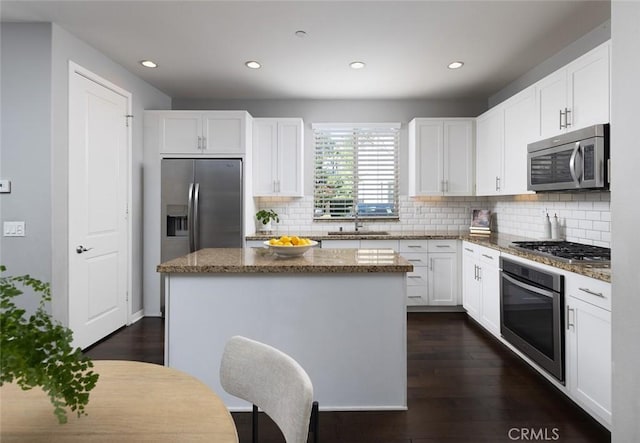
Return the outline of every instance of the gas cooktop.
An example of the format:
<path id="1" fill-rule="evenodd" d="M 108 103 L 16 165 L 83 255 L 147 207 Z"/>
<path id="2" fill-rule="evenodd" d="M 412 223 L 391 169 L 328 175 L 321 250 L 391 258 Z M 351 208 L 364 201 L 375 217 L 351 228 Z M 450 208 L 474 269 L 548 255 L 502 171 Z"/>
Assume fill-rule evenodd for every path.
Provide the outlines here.
<path id="1" fill-rule="evenodd" d="M 572 264 L 610 265 L 610 249 L 608 248 L 565 241 L 517 241 L 512 243 L 513 248 L 526 251 L 538 255 L 551 257 L 564 262 Z"/>

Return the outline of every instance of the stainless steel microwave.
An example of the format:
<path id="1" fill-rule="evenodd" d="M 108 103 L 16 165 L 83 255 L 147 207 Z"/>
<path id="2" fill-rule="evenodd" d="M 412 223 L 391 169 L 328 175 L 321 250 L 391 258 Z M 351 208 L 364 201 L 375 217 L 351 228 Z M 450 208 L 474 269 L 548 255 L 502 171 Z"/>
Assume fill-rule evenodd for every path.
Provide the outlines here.
<path id="1" fill-rule="evenodd" d="M 599 124 L 529 144 L 528 149 L 528 190 L 533 191 L 597 190 L 609 190 L 609 124 Z"/>

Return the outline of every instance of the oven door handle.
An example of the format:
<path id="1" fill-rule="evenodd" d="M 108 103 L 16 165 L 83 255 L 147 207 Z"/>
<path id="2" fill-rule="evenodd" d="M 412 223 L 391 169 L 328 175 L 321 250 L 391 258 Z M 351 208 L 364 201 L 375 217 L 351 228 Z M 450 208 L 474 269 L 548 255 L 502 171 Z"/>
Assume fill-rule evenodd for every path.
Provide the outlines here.
<path id="1" fill-rule="evenodd" d="M 556 293 L 552 291 L 543 289 L 532 285 L 527 284 L 510 276 L 504 272 L 502 272 L 502 277 L 508 281 L 515 285 L 523 288 L 529 291 L 551 298 L 553 298 Z"/>

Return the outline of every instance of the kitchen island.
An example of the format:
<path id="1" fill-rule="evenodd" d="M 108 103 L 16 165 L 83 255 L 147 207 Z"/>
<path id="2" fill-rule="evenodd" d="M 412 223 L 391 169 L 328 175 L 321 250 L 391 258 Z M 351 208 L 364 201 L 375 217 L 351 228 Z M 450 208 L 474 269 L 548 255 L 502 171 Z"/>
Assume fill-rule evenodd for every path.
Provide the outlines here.
<path id="1" fill-rule="evenodd" d="M 250 410 L 249 404 L 225 393 L 219 383 L 218 370 L 225 342 L 233 335 L 243 335 L 269 344 L 289 354 L 305 368 L 314 384 L 314 396 L 323 410 L 406 410 L 406 273 L 412 271 L 412 265 L 394 251 L 387 249 L 311 249 L 301 257 L 281 258 L 262 248 L 205 249 L 159 265 L 156 270 L 165 274 L 165 313 L 166 319 L 165 364 L 193 375 L 211 387 L 232 410 Z"/>

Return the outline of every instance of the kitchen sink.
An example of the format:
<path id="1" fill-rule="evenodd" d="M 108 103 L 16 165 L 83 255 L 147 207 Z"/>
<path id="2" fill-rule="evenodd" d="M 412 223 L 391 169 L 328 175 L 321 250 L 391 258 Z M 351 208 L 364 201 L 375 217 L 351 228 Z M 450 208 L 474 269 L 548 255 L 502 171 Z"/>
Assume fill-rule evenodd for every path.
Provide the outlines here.
<path id="1" fill-rule="evenodd" d="M 328 235 L 345 236 L 378 236 L 389 235 L 389 232 L 385 231 L 370 231 L 365 230 L 361 231 L 332 231 L 328 232 Z"/>

